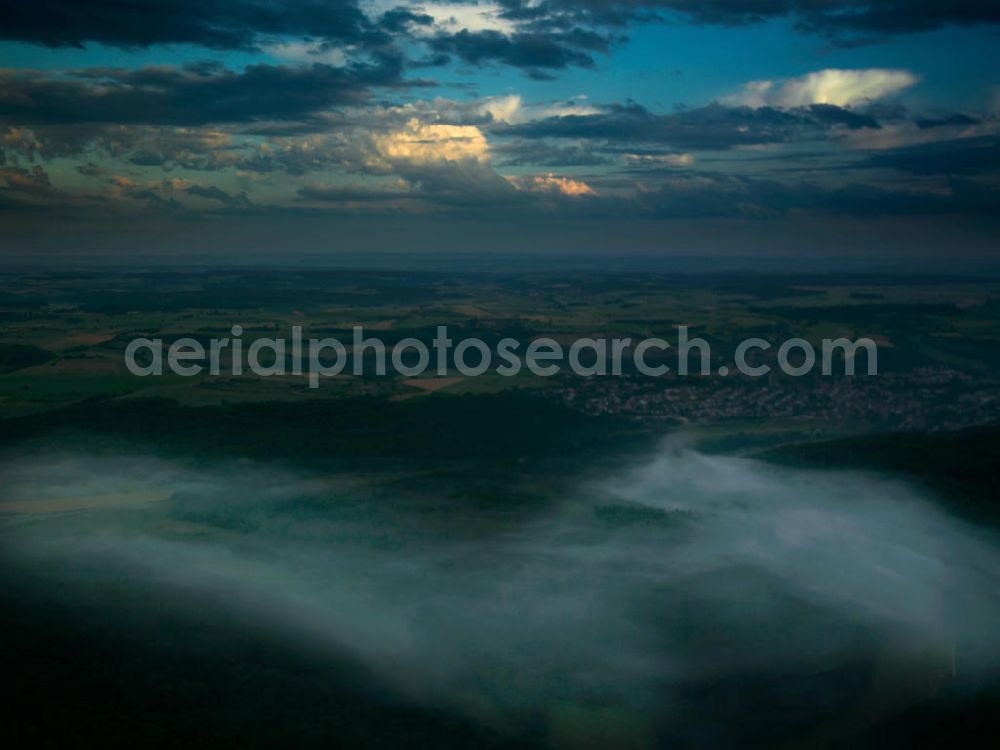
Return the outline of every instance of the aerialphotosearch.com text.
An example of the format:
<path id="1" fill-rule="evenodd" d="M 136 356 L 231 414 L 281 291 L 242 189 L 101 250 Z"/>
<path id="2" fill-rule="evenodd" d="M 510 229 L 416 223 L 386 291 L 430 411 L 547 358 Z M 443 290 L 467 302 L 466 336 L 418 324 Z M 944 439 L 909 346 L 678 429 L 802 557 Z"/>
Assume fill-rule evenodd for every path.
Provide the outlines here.
<path id="1" fill-rule="evenodd" d="M 660 338 L 615 338 L 579 337 L 568 345 L 550 337 L 535 337 L 526 343 L 507 336 L 491 344 L 473 336 L 456 341 L 449 337 L 447 326 L 438 326 L 434 338 L 429 343 L 417 338 L 403 338 L 388 346 L 376 336 L 367 337 L 362 326 L 354 326 L 348 344 L 337 338 L 304 338 L 302 326 L 292 326 L 291 339 L 264 337 L 245 340 L 243 326 L 233 325 L 229 336 L 202 341 L 188 336 L 167 342 L 160 338 L 135 338 L 125 349 L 125 366 L 135 376 L 158 376 L 168 372 L 178 376 L 217 375 L 238 376 L 248 372 L 261 377 L 290 375 L 307 376 L 310 388 L 318 388 L 321 378 L 345 374 L 382 376 L 392 372 L 405 377 L 455 374 L 473 377 L 492 371 L 507 378 L 526 370 L 539 377 L 552 377 L 567 368 L 578 376 L 614 376 L 629 372 L 655 377 L 674 371 L 679 375 L 728 375 L 734 371 L 748 377 L 763 377 L 774 369 L 770 361 L 785 375 L 799 377 L 819 370 L 824 375 L 841 374 L 854 375 L 857 355 L 864 352 L 864 371 L 869 375 L 877 375 L 877 345 L 872 339 L 823 339 L 818 348 L 804 338 L 790 338 L 778 344 L 756 337 L 740 341 L 732 355 L 732 365 L 713 365 L 711 345 L 705 338 L 690 336 L 688 326 L 678 326 L 675 342 Z"/>

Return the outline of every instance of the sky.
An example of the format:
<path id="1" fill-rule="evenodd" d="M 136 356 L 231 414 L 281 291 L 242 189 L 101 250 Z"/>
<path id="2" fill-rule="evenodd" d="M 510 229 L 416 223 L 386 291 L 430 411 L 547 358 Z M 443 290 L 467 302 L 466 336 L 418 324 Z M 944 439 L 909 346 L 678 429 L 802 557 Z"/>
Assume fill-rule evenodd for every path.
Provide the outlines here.
<path id="1" fill-rule="evenodd" d="M 397 0 L 151 0 L 144 2 L 0 1 L 0 257 L 246 260 L 314 255 L 463 252 L 569 256 L 600 255 L 859 257 L 947 261 L 952 257 L 997 258 L 1000 197 L 1000 4 L 965 0 L 485 0 L 478 2 L 401 2 Z"/>

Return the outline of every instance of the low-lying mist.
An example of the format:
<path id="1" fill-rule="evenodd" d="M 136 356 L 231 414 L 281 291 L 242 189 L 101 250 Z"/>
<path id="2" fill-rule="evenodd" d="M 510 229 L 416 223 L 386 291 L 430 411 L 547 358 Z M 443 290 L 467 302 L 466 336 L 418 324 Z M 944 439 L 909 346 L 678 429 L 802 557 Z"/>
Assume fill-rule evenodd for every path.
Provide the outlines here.
<path id="1" fill-rule="evenodd" d="M 600 478 L 589 477 L 541 514 L 513 516 L 488 506 L 465 509 L 431 495 L 395 498 L 371 490 L 375 477 L 326 475 L 241 461 L 198 467 L 137 454 L 118 458 L 78 453 L 39 453 L 8 458 L 0 470 L 0 537 L 8 582 L 27 571 L 53 583 L 53 597 L 79 597 L 81 606 L 104 608 L 109 622 L 116 619 L 115 597 L 88 599 L 105 585 L 136 590 L 152 612 L 189 611 L 194 617 L 245 620 L 299 650 L 350 657 L 398 700 L 459 715 L 511 739 L 531 735 L 553 746 L 638 746 L 766 743 L 786 738 L 823 742 L 851 736 L 939 695 L 977 689 L 994 678 L 1000 661 L 1000 556 L 994 535 L 948 515 L 916 489 L 873 475 L 795 470 L 740 458 L 704 455 L 673 439 L 648 464 Z"/>

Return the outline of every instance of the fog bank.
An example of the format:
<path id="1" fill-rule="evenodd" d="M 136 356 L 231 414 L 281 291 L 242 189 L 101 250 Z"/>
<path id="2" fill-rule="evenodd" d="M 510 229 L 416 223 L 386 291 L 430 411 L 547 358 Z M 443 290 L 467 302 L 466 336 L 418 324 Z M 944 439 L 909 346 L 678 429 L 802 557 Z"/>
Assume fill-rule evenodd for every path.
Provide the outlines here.
<path id="1" fill-rule="evenodd" d="M 487 508 L 443 511 L 425 498 L 419 502 L 372 496 L 367 477 L 331 477 L 237 461 L 202 469 L 140 455 L 112 459 L 76 454 L 39 454 L 6 460 L 1 502 L 148 495 L 151 502 L 87 504 L 40 513 L 9 512 L 0 517 L 4 557 L 17 562 L 5 575 L 32 568 L 58 582 L 61 596 L 85 579 L 143 590 L 158 609 L 198 609 L 198 602 L 212 601 L 203 618 L 223 611 L 256 624 L 298 648 L 349 655 L 367 667 L 379 683 L 412 703 L 452 711 L 514 735 L 540 712 L 551 744 L 575 746 L 596 720 L 615 742 L 692 744 L 755 730 L 770 710 L 773 731 L 799 737 L 814 732 L 848 733 L 947 689 L 979 685 L 1000 666 L 994 634 L 1000 630 L 1000 556 L 994 535 L 948 515 L 912 487 L 871 475 L 796 470 L 738 458 L 702 455 L 674 439 L 644 466 L 580 484 L 542 516 L 512 519 Z"/>

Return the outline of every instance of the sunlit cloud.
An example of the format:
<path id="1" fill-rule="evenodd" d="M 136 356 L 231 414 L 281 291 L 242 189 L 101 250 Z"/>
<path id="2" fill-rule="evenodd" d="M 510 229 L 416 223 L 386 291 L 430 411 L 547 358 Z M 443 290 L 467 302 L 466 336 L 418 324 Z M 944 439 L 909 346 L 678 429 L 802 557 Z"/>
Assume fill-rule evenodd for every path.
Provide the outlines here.
<path id="1" fill-rule="evenodd" d="M 456 2 L 424 2 L 413 5 L 412 10 L 433 17 L 435 28 L 453 32 L 467 30 L 471 32 L 484 31 L 495 31 L 507 34 L 514 33 L 517 24 L 502 16 L 503 9 L 499 3 L 487 2 L 469 4 Z"/>
<path id="2" fill-rule="evenodd" d="M 800 77 L 781 80 L 759 80 L 746 83 L 740 92 L 722 99 L 725 104 L 747 106 L 757 108 L 767 106 L 790 108 L 821 104 L 849 107 L 877 100 L 912 87 L 919 81 L 919 77 L 906 70 L 878 69 L 874 68 L 855 70 L 829 69 L 814 72 Z"/>
<path id="3" fill-rule="evenodd" d="M 485 98 L 478 108 L 478 113 L 488 116 L 496 123 L 515 125 L 554 117 L 585 116 L 601 113 L 601 109 L 588 103 L 586 96 L 577 96 L 564 101 L 537 103 L 525 102 L 519 94 Z"/>
<path id="4" fill-rule="evenodd" d="M 623 155 L 624 160 L 629 164 L 653 167 L 661 167 L 684 168 L 692 166 L 695 162 L 695 158 L 692 154 L 688 153 L 650 154 L 640 154 L 628 153 Z"/>
<path id="5" fill-rule="evenodd" d="M 550 174 L 518 178 L 512 178 L 512 182 L 520 189 L 533 192 L 548 193 L 574 197 L 596 195 L 595 191 L 585 182 Z"/>
<path id="6" fill-rule="evenodd" d="M 379 155 L 390 162 L 401 162 L 418 165 L 445 162 L 485 162 L 489 160 L 489 147 L 485 137 L 479 127 L 468 125 L 428 124 L 412 118 L 404 128 L 384 135 L 375 136 L 374 141 Z"/>

